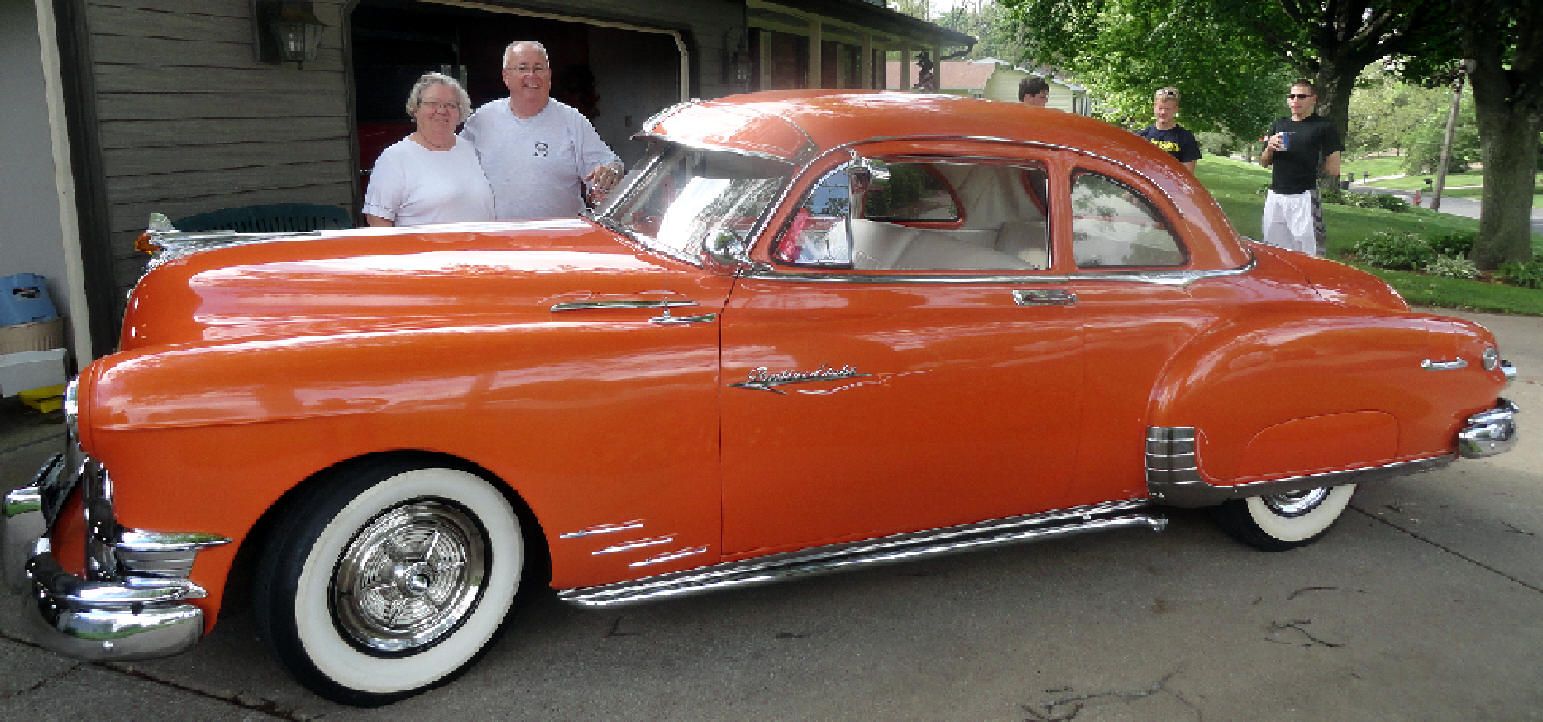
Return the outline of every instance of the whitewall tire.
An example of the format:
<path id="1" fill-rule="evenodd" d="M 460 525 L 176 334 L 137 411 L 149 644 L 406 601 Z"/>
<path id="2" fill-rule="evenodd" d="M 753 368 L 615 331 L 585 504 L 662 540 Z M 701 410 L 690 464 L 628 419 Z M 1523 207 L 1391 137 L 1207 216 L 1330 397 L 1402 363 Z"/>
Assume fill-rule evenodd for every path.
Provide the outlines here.
<path id="1" fill-rule="evenodd" d="M 424 468 L 389 462 L 368 464 L 320 481 L 287 507 L 288 513 L 276 524 L 264 550 L 254 584 L 257 629 L 282 666 L 304 684 L 325 697 L 354 705 L 375 705 L 393 701 L 450 680 L 471 664 L 499 631 L 517 593 L 525 563 L 525 547 L 519 520 L 508 499 L 487 481 L 468 471 L 440 467 Z"/>
<path id="2" fill-rule="evenodd" d="M 1228 533 L 1243 542 L 1267 551 L 1281 551 L 1310 544 L 1323 536 L 1347 507 L 1355 490 L 1354 484 L 1332 487 L 1323 487 L 1292 493 L 1251 497 L 1246 499 L 1229 501 L 1214 509 L 1215 518 Z"/>

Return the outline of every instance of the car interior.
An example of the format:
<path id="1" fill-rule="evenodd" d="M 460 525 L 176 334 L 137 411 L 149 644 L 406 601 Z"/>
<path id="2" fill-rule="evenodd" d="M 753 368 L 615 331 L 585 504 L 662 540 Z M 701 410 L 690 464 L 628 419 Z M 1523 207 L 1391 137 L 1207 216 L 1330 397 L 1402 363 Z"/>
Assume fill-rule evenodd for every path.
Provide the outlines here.
<path id="1" fill-rule="evenodd" d="M 870 271 L 1038 271 L 1051 267 L 1049 176 L 1042 165 L 1031 162 L 998 163 L 994 162 L 862 161 L 880 170 L 876 175 L 863 175 L 856 194 L 848 164 L 826 173 L 803 202 L 776 245 L 773 256 L 790 264 Z M 1186 254 L 1160 214 L 1140 193 L 1104 175 L 1079 169 L 1071 181 L 1073 256 L 1078 267 L 1158 267 L 1183 265 Z"/>

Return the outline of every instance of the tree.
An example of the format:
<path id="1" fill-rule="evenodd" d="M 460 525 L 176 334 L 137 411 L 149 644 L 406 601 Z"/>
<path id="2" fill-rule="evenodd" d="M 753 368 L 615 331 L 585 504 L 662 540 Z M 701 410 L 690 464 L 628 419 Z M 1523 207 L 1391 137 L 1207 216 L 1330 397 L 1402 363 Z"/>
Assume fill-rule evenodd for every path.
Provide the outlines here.
<path id="1" fill-rule="evenodd" d="M 1427 88 L 1408 82 L 1401 82 L 1397 75 L 1378 65 L 1373 65 L 1362 72 L 1350 101 L 1347 133 L 1344 138 L 1348 152 L 1367 153 L 1389 150 L 1406 151 L 1416 139 L 1416 134 L 1431 117 L 1439 115 L 1443 132 L 1446 114 L 1450 109 L 1451 91 L 1446 88 Z"/>
<path id="2" fill-rule="evenodd" d="M 1460 31 L 1464 53 L 1470 60 L 1469 74 L 1482 144 L 1484 183 L 1479 238 L 1474 247 L 1472 259 L 1479 268 L 1494 269 L 1504 262 L 1526 262 L 1532 258 L 1530 215 L 1535 174 L 1537 169 L 1539 133 L 1543 128 L 1543 5 L 1534 0 L 1455 0 L 1464 18 Z"/>
<path id="3" fill-rule="evenodd" d="M 1207 0 L 1217 17 L 1236 26 L 1265 47 L 1273 50 L 1301 76 L 1313 80 L 1319 94 L 1317 113 L 1329 119 L 1343 136 L 1347 135 L 1350 97 L 1358 75 L 1369 65 L 1385 58 L 1399 57 L 1409 75 L 1422 78 L 1456 58 L 1459 50 L 1452 0 L 1243 0 Z M 1480 4 L 1488 0 L 1472 0 Z"/>
<path id="4" fill-rule="evenodd" d="M 1259 138 L 1281 109 L 1280 92 L 1289 78 L 1289 68 L 1274 54 L 1213 13 L 1207 0 L 1180 0 L 1169 4 L 1127 0 L 1002 0 L 1010 22 L 1020 29 L 1025 54 L 1034 62 L 1068 68 L 1078 84 L 1088 87 L 1096 101 L 1095 112 L 1110 121 L 1127 125 L 1143 124 L 1151 120 L 1153 90 L 1171 85 L 1183 93 L 1181 122 L 1191 130 L 1228 132 L 1240 138 Z"/>
<path id="5" fill-rule="evenodd" d="M 1438 91 L 1444 98 L 1444 107 L 1427 112 L 1421 123 L 1408 133 L 1406 144 L 1408 155 L 1405 165 L 1405 172 L 1411 174 L 1436 174 L 1440 160 L 1441 150 L 1445 140 L 1448 117 L 1450 113 L 1451 90 Z M 1462 105 L 1448 161 L 1447 173 L 1465 172 L 1471 164 L 1480 160 L 1482 151 L 1473 108 L 1471 102 Z"/>

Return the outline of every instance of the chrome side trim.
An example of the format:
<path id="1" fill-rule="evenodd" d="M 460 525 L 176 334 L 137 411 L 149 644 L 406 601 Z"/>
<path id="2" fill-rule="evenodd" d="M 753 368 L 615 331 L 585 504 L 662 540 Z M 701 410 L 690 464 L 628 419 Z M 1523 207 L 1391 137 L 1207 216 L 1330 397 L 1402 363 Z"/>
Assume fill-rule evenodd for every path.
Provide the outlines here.
<path id="1" fill-rule="evenodd" d="M 1196 451 L 1196 431 L 1194 427 L 1149 427 L 1146 442 L 1146 472 L 1149 490 L 1155 485 L 1167 486 L 1174 485 L 1180 486 L 1203 482 L 1199 472 Z M 1159 494 L 1153 494 L 1154 501 L 1165 501 Z"/>
<path id="2" fill-rule="evenodd" d="M 1149 427 L 1146 445 L 1146 472 L 1149 497 L 1153 503 L 1182 507 L 1199 507 L 1216 505 L 1228 500 L 1301 491 L 1322 487 L 1373 481 L 1385 478 L 1435 469 L 1449 464 L 1455 457 L 1449 454 L 1408 461 L 1226 486 L 1211 485 L 1200 475 L 1196 450 L 1196 431 L 1194 427 Z"/>
<path id="3" fill-rule="evenodd" d="M 1494 408 L 1469 417 L 1467 424 L 1458 434 L 1458 453 L 1465 458 L 1480 458 L 1506 452 L 1515 445 L 1517 438 L 1515 418 L 1521 409 L 1513 402 L 1503 397 L 1498 399 Z"/>
<path id="4" fill-rule="evenodd" d="M 706 314 L 690 316 L 672 316 L 668 308 L 665 308 L 660 316 L 656 316 L 649 319 L 650 322 L 659 325 L 673 325 L 703 323 L 710 323 L 716 320 L 716 314 Z"/>
<path id="5" fill-rule="evenodd" d="M 647 538 L 624 542 L 593 551 L 590 555 L 597 556 L 623 552 L 675 542 L 675 536 L 666 536 L 664 537 Z"/>
<path id="6" fill-rule="evenodd" d="M 113 544 L 115 556 L 120 567 L 120 572 L 126 575 L 144 575 L 151 578 L 181 578 L 189 575 L 197 554 L 205 549 L 230 543 L 230 539 L 213 534 L 196 532 L 160 532 L 123 528 L 117 542 Z"/>
<path id="7" fill-rule="evenodd" d="M 687 300 L 611 300 L 605 301 L 565 302 L 555 304 L 549 309 L 553 312 L 557 312 L 578 310 L 601 309 L 670 308 L 700 305 L 695 301 Z"/>
<path id="8" fill-rule="evenodd" d="M 1303 491 L 1322 487 L 1364 483 L 1441 468 L 1451 463 L 1456 458 L 1451 453 L 1426 458 L 1338 471 L 1296 476 L 1229 486 L 1215 486 L 1203 481 L 1183 482 L 1155 482 L 1149 477 L 1148 487 L 1153 502 L 1178 507 L 1199 507 L 1216 505 L 1228 500 Z"/>
<path id="9" fill-rule="evenodd" d="M 1102 282 L 1151 284 L 1182 287 L 1201 280 L 1239 275 L 1251 271 L 1258 262 L 1252 257 L 1249 262 L 1235 269 L 1208 270 L 1138 271 L 1123 273 L 1083 273 L 1071 275 L 978 274 L 896 273 L 870 274 L 848 273 L 819 273 L 800 271 L 783 271 L 764 265 L 753 267 L 741 273 L 741 277 L 759 280 L 789 280 L 809 282 L 833 282 L 867 284 L 965 283 L 982 284 L 1054 284 Z"/>
<path id="10" fill-rule="evenodd" d="M 1449 361 L 1436 361 L 1428 358 L 1421 361 L 1421 369 L 1437 371 L 1452 370 L 1458 370 L 1468 367 L 1468 362 L 1464 359 L 1459 358 Z"/>
<path id="11" fill-rule="evenodd" d="M 707 546 L 696 546 L 663 553 L 652 557 L 629 563 L 629 567 L 637 568 L 651 566 L 705 553 L 709 550 Z"/>
<path id="12" fill-rule="evenodd" d="M 703 592 L 775 582 L 854 567 L 911 560 L 974 549 L 1065 536 L 1077 533 L 1143 526 L 1159 532 L 1166 524 L 1166 517 L 1144 513 L 1145 500 L 1130 500 L 986 521 L 971 524 L 820 547 L 721 564 L 608 585 L 561 590 L 558 595 L 561 600 L 580 606 L 598 607 L 628 604 Z"/>
<path id="13" fill-rule="evenodd" d="M 601 524 L 583 529 L 558 534 L 558 539 L 576 539 L 595 535 L 616 533 L 643 528 L 645 520 L 636 519 L 623 522 Z"/>

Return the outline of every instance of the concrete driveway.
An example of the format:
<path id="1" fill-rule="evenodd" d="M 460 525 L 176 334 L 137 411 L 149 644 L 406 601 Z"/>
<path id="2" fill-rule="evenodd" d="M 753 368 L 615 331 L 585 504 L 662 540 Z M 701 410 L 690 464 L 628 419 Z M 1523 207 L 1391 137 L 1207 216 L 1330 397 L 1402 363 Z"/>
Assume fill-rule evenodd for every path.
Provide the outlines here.
<path id="1" fill-rule="evenodd" d="M 546 595 L 528 601 L 509 630 L 470 673 L 446 687 L 373 712 L 343 708 L 312 696 L 286 678 L 259 648 L 248 609 L 231 610 L 213 635 L 181 657 L 128 664 L 83 663 L 51 654 L 18 635 L 15 597 L 0 615 L 0 707 L 7 718 L 40 720 L 125 719 L 440 719 L 444 718 L 581 719 L 1398 720 L 1543 719 L 1543 446 L 1536 441 L 1543 408 L 1543 319 L 1471 314 L 1500 336 L 1504 353 L 1522 372 L 1507 392 L 1524 410 L 1524 440 L 1512 453 L 1362 488 L 1332 534 L 1316 545 L 1277 555 L 1253 551 L 1226 538 L 1201 512 L 1175 511 L 1165 534 L 1130 531 L 1066 539 L 613 611 L 577 611 Z M 52 451 L 57 426 L 13 423 L 0 438 L 0 478 L 13 480 Z"/>

